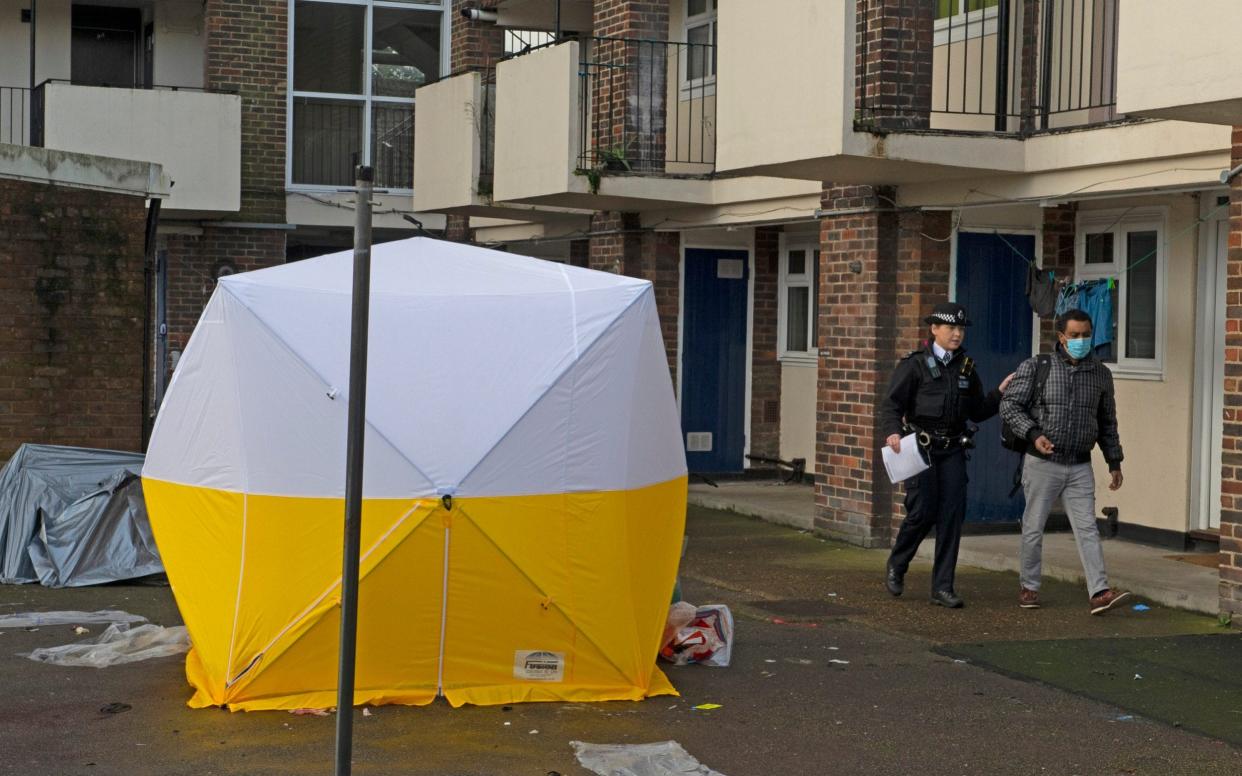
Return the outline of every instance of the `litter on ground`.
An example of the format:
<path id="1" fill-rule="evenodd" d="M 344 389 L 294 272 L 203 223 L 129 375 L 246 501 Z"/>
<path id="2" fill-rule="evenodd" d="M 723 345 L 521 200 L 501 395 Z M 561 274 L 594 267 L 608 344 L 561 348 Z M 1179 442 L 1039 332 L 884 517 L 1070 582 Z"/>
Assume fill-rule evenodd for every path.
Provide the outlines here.
<path id="1" fill-rule="evenodd" d="M 579 763 L 588 770 L 600 776 L 613 776 L 620 774 L 627 776 L 725 776 L 702 764 L 689 754 L 675 741 L 630 745 L 605 745 L 571 741 Z"/>
<path id="2" fill-rule="evenodd" d="M 64 625 L 123 623 L 133 624 L 147 622 L 145 617 L 117 610 L 101 610 L 93 612 L 70 611 L 34 612 L 20 613 L 0 616 L 0 629 L 12 629 Z"/>
<path id="3" fill-rule="evenodd" d="M 113 623 L 98 637 L 66 645 L 36 649 L 24 656 L 37 662 L 70 667 L 90 667 L 99 668 L 186 653 L 191 646 L 185 626 L 168 627 L 146 624 L 132 628 L 126 623 Z"/>

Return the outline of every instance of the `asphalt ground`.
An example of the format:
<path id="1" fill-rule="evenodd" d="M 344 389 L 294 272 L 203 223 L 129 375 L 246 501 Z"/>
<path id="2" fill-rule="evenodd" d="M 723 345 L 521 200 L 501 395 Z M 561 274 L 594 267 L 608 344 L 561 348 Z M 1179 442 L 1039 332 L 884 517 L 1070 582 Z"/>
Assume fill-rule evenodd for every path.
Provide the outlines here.
<path id="1" fill-rule="evenodd" d="M 1242 754 L 1226 729 L 1237 715 L 1213 706 L 1206 723 L 1191 715 L 1236 692 L 1237 655 L 1222 647 L 1214 662 L 1192 657 L 1196 640 L 1225 643 L 1234 636 L 1210 618 L 1158 607 L 1088 616 L 1085 591 L 1064 583 L 1045 584 L 1042 610 L 1018 610 L 1015 575 L 961 568 L 957 586 L 968 606 L 955 612 L 928 605 L 929 568 L 913 566 L 903 598 L 893 599 L 881 588 L 884 553 L 824 542 L 809 535 L 723 512 L 692 508 L 681 584 L 687 601 L 729 604 L 736 618 L 736 643 L 730 668 L 667 667 L 682 696 L 633 703 L 525 704 L 509 707 L 377 707 L 356 715 L 354 773 L 452 776 L 582 774 L 568 742 L 635 743 L 675 740 L 699 760 L 727 776 L 791 774 L 1242 774 Z M 0 631 L 0 774 L 332 774 L 334 719 L 275 712 L 240 713 L 186 708 L 190 694 L 180 657 L 102 669 L 66 668 L 34 663 L 15 654 L 80 639 L 69 626 Z M 168 587 L 117 586 L 69 590 L 0 586 L 0 611 L 125 609 L 167 626 L 180 622 Z M 1166 683 L 1161 709 L 1138 713 L 1135 699 L 1107 694 L 1080 680 L 1098 670 L 1121 676 L 1131 670 L 1126 660 L 1142 662 L 1153 683 Z M 131 707 L 116 714 L 100 711 L 114 702 Z M 711 712 L 691 709 L 702 703 L 721 704 Z M 1158 671 L 1176 661 L 1181 673 Z"/>

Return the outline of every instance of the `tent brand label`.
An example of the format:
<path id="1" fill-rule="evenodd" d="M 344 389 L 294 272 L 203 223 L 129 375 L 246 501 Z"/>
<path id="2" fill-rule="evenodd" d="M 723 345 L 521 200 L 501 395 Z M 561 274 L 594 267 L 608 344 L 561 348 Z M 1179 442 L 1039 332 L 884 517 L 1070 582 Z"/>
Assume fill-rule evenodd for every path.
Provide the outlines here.
<path id="1" fill-rule="evenodd" d="M 514 674 L 515 678 L 527 680 L 555 682 L 563 681 L 565 659 L 563 653 L 544 651 L 527 651 L 517 650 L 515 654 Z"/>

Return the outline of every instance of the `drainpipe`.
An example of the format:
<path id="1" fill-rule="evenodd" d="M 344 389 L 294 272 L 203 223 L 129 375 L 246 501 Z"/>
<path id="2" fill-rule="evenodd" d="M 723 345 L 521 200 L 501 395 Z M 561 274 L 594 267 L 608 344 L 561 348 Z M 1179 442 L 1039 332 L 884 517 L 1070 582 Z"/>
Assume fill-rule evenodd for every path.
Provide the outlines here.
<path id="1" fill-rule="evenodd" d="M 494 23 L 498 21 L 498 16 L 497 11 L 478 8 L 462 8 L 461 15 L 466 19 L 474 21 L 486 22 L 490 22 Z"/>
<path id="2" fill-rule="evenodd" d="M 30 86 L 32 90 L 36 87 L 36 49 L 37 41 L 36 32 L 37 26 L 36 22 L 37 16 L 37 0 L 31 0 L 30 15 L 30 35 L 29 56 L 30 62 L 29 66 L 30 70 L 29 74 Z"/>

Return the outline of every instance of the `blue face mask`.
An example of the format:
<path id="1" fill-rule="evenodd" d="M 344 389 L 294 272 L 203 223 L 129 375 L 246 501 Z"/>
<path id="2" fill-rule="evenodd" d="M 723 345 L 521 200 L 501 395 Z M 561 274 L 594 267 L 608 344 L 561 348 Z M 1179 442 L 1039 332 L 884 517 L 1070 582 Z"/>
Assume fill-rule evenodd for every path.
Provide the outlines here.
<path id="1" fill-rule="evenodd" d="M 1084 338 L 1078 339 L 1067 339 L 1065 347 L 1067 352 L 1074 360 L 1079 360 L 1087 356 L 1091 351 L 1091 339 Z"/>

